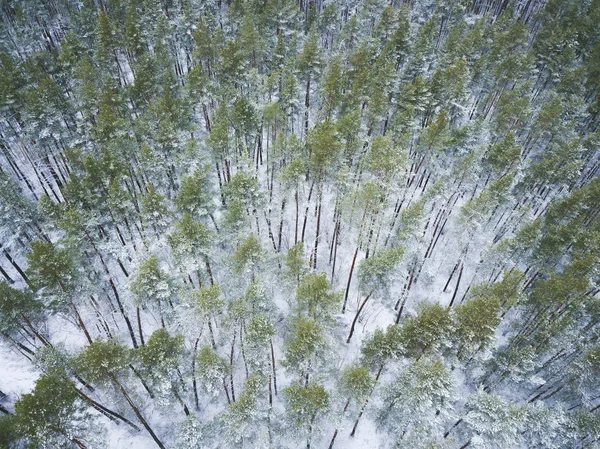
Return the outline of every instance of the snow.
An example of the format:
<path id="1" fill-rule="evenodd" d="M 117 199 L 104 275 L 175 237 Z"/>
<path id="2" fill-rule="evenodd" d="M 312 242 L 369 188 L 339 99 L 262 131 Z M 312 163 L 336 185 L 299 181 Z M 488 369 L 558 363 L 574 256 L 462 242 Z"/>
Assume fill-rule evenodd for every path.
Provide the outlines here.
<path id="1" fill-rule="evenodd" d="M 7 395 L 7 400 L 13 404 L 21 395 L 31 392 L 35 386 L 35 381 L 39 378 L 40 374 L 30 365 L 24 369 L 24 357 L 16 351 L 13 347 L 9 346 L 4 340 L 0 340 L 0 391 Z"/>

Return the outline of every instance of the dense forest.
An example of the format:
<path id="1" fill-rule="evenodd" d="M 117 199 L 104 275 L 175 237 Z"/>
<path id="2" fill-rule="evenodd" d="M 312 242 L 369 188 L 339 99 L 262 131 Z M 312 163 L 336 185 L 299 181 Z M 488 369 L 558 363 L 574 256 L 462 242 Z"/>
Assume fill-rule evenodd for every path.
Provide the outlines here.
<path id="1" fill-rule="evenodd" d="M 392 448 L 401 449 L 600 448 L 600 0 L 3 0 L 0 5 L 0 447 L 8 449 Z"/>

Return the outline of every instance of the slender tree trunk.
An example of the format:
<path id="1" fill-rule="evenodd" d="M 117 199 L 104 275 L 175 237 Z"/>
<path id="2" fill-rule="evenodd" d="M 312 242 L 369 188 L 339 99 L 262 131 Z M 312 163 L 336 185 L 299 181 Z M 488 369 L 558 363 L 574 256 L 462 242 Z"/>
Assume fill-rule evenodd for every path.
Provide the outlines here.
<path id="1" fill-rule="evenodd" d="M 304 125 L 305 135 L 305 140 L 306 138 L 308 133 L 309 123 L 309 119 L 310 97 L 310 90 L 311 78 L 310 71 L 308 74 L 306 90 L 305 99 L 305 121 Z"/>
<path id="2" fill-rule="evenodd" d="M 217 350 L 216 342 L 215 341 L 213 329 L 210 316 L 208 316 L 207 319 L 208 326 L 210 334 L 212 346 L 215 351 Z"/>
<path id="3" fill-rule="evenodd" d="M 135 404 L 123 386 L 118 380 L 114 374 L 110 373 L 108 374 L 111 379 L 119 389 L 141 423 L 151 436 L 160 449 L 166 449 L 164 445 L 156 435 Z"/>
<path id="4" fill-rule="evenodd" d="M 463 271 L 464 265 L 464 263 L 461 263 L 461 266 L 457 280 L 457 281 L 453 295 L 450 303 L 448 307 L 451 308 L 453 305 L 458 292 L 458 290 L 460 283 Z"/>
<path id="5" fill-rule="evenodd" d="M 334 444 L 337 436 L 338 434 L 338 428 L 336 428 L 334 432 L 333 436 L 330 443 L 328 447 L 328 449 L 333 449 Z M 346 402 L 346 403 L 343 410 L 343 415 L 345 414 L 348 408 L 350 403 L 350 399 L 349 398 Z"/>
<path id="6" fill-rule="evenodd" d="M 322 195 L 322 185 L 319 189 L 318 208 L 317 216 L 316 231 L 314 249 L 313 264 L 313 268 L 316 269 L 317 267 L 317 257 L 319 240 L 320 226 L 321 217 Z"/>
<path id="7" fill-rule="evenodd" d="M 358 252 L 359 248 L 359 246 L 357 245 L 352 261 L 350 269 L 349 275 L 345 292 L 343 305 L 342 308 L 342 313 L 345 313 L 348 297 L 350 289 L 351 282 L 354 269 Z"/>
<path id="8" fill-rule="evenodd" d="M 227 386 L 225 378 L 223 378 L 223 385 L 226 396 L 227 401 L 229 405 L 231 404 L 231 400 Z"/>
<path id="9" fill-rule="evenodd" d="M 307 200 L 307 205 L 305 211 L 303 225 L 301 237 L 301 242 L 304 243 L 305 233 L 307 222 L 308 213 L 310 206 L 310 201 L 311 199 L 314 186 L 314 181 L 313 181 L 310 186 L 309 193 Z"/>
<path id="10" fill-rule="evenodd" d="M 356 324 L 362 311 L 373 292 L 372 290 L 365 298 L 357 311 L 351 326 L 349 335 L 347 339 L 346 343 L 350 343 L 350 341 L 353 335 L 355 327 Z"/>
<path id="11" fill-rule="evenodd" d="M 273 384 L 276 397 L 278 395 L 277 382 L 276 371 L 275 358 L 273 344 L 271 339 L 270 345 L 271 353 L 271 357 L 273 376 Z"/>
<path id="12" fill-rule="evenodd" d="M 198 395 L 197 382 L 195 372 L 196 360 L 198 344 L 200 339 L 198 338 L 197 338 L 194 345 L 194 352 L 192 360 L 192 381 L 194 396 L 194 401 L 196 410 L 199 410 L 199 399 Z"/>
<path id="13" fill-rule="evenodd" d="M 145 344 L 142 328 L 140 312 L 140 308 L 138 305 L 136 308 L 137 318 L 138 328 L 140 339 L 141 345 L 144 346 Z"/>
<path id="14" fill-rule="evenodd" d="M 310 421 L 309 425 L 309 429 L 306 448 L 309 449 L 311 448 L 311 442 L 313 430 L 313 428 L 315 417 L 313 416 Z"/>
<path id="15" fill-rule="evenodd" d="M 233 340 L 231 345 L 230 358 L 230 381 L 231 391 L 232 401 L 235 402 L 234 377 L 234 367 L 233 362 L 234 354 L 235 342 L 237 334 L 236 330 L 234 328 L 234 333 Z"/>
<path id="16" fill-rule="evenodd" d="M 299 204 L 298 193 L 298 189 L 296 186 L 295 197 L 295 227 L 294 244 L 298 244 L 298 235 L 299 215 Z"/>
<path id="17" fill-rule="evenodd" d="M 7 259 L 16 270 L 22 278 L 31 289 L 32 286 L 31 282 L 30 280 L 26 274 L 17 263 L 13 259 L 8 251 L 4 249 L 3 252 L 4 254 Z M 10 279 L 6 274 L 5 277 L 7 277 L 7 280 Z M 13 282 L 8 282 L 11 283 Z"/>
<path id="18" fill-rule="evenodd" d="M 284 220 L 284 214 L 286 202 L 286 198 L 283 198 L 282 203 L 281 210 L 281 214 L 279 226 L 278 231 L 278 239 L 277 252 L 281 252 L 282 232 Z"/>
<path id="19" fill-rule="evenodd" d="M 131 368 L 135 375 L 140 381 L 150 397 L 150 398 L 154 399 L 155 398 L 154 394 L 140 373 L 135 368 L 132 364 L 129 364 L 130 369 Z"/>

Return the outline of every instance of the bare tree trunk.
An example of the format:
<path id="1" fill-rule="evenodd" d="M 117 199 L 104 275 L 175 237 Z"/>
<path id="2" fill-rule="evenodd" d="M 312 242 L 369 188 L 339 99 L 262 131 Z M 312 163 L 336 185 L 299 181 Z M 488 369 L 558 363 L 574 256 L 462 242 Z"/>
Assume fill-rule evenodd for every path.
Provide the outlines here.
<path id="1" fill-rule="evenodd" d="M 365 298 L 357 311 L 351 326 L 349 335 L 347 339 L 346 343 L 350 343 L 350 341 L 352 337 L 354 332 L 355 326 L 362 311 L 373 292 L 372 290 Z"/>
<path id="2" fill-rule="evenodd" d="M 194 348 L 194 352 L 192 360 L 192 381 L 194 396 L 194 401 L 196 410 L 199 410 L 199 400 L 198 393 L 197 382 L 195 374 L 196 359 L 198 344 L 200 339 L 198 337 L 195 342 Z"/>
<path id="3" fill-rule="evenodd" d="M 305 135 L 305 140 L 307 135 L 309 126 L 309 119 L 310 97 L 310 88 L 311 80 L 310 71 L 308 74 L 306 90 L 305 99 L 305 121 L 304 125 Z"/>
<path id="4" fill-rule="evenodd" d="M 305 232 L 306 228 L 308 214 L 310 202 L 311 199 L 314 186 L 314 181 L 313 181 L 310 186 L 309 193 L 307 200 L 307 205 L 305 211 L 303 225 L 301 237 L 301 242 L 304 243 Z"/>
<path id="5" fill-rule="evenodd" d="M 131 398 L 123 386 L 118 380 L 114 374 L 108 373 L 111 379 L 119 388 L 122 394 L 125 398 L 144 427 L 146 429 L 160 449 L 166 449 L 164 445 L 156 435 L 145 419 L 142 415 L 140 411 Z"/>
<path id="6" fill-rule="evenodd" d="M 334 444 L 337 436 L 338 434 L 338 428 L 336 428 L 334 432 L 333 436 L 330 443 L 328 447 L 328 449 L 333 449 Z M 348 408 L 350 403 L 350 399 L 349 398 L 346 402 L 346 403 L 343 410 L 343 414 L 345 414 Z"/>
<path id="7" fill-rule="evenodd" d="M 235 402 L 234 378 L 234 369 L 233 362 L 234 354 L 235 342 L 237 334 L 236 330 L 234 328 L 234 333 L 233 340 L 231 345 L 230 358 L 230 381 L 231 391 L 232 401 Z"/>
<path id="8" fill-rule="evenodd" d="M 276 397 L 278 395 L 277 384 L 276 371 L 275 358 L 273 344 L 271 339 L 270 346 L 271 352 L 271 356 L 273 375 L 273 383 Z"/>
<path id="9" fill-rule="evenodd" d="M 319 189 L 318 208 L 317 216 L 316 231 L 314 248 L 313 267 L 315 270 L 317 267 L 317 256 L 319 240 L 320 226 L 321 217 L 322 195 L 322 185 Z"/>
<path id="10" fill-rule="evenodd" d="M 350 287 L 353 273 L 359 248 L 358 244 L 354 253 L 347 283 L 344 299 L 342 310 L 342 313 L 345 313 Z"/>
<path id="11" fill-rule="evenodd" d="M 136 309 L 137 314 L 137 318 L 138 328 L 140 339 L 141 345 L 143 346 L 145 345 L 143 333 L 142 329 L 140 312 L 140 308 L 138 305 Z"/>
<path id="12" fill-rule="evenodd" d="M 207 319 L 208 326 L 211 338 L 211 341 L 213 349 L 216 350 L 217 348 L 214 336 L 214 333 L 212 325 L 210 316 L 208 316 Z"/>

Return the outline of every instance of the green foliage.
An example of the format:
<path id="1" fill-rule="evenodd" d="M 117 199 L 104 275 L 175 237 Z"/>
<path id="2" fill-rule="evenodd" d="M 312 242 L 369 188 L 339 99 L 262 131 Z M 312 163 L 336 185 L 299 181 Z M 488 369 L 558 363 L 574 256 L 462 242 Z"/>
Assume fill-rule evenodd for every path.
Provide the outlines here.
<path id="1" fill-rule="evenodd" d="M 332 113 L 337 109 L 341 102 L 342 98 L 342 62 L 340 57 L 335 57 L 329 63 L 326 70 L 323 82 L 323 101 L 325 109 L 325 117 L 327 118 L 331 117 Z"/>
<path id="2" fill-rule="evenodd" d="M 227 183 L 223 190 L 224 196 L 228 202 L 239 201 L 247 207 L 258 207 L 263 200 L 263 194 L 260 188 L 257 178 L 243 172 L 239 171 L 232 177 L 231 181 Z"/>
<path id="3" fill-rule="evenodd" d="M 200 314 L 212 314 L 217 313 L 223 307 L 225 303 L 221 297 L 221 290 L 218 284 L 213 284 L 193 293 L 192 302 Z"/>
<path id="4" fill-rule="evenodd" d="M 486 153 L 485 162 L 496 172 L 503 172 L 515 166 L 520 160 L 521 148 L 516 142 L 516 135 L 511 131 L 502 141 L 490 147 Z"/>
<path id="5" fill-rule="evenodd" d="M 393 143 L 391 139 L 382 136 L 378 136 L 372 141 L 371 150 L 366 159 L 367 166 L 376 178 L 388 181 L 399 171 L 403 168 L 406 157 L 397 146 Z"/>
<path id="6" fill-rule="evenodd" d="M 14 425 L 18 433 L 22 435 L 34 445 L 41 447 L 48 445 L 52 447 L 70 447 L 73 436 L 72 432 L 77 430 L 81 431 L 85 429 L 77 429 L 76 420 L 85 420 L 86 412 L 72 383 L 66 379 L 56 376 L 42 376 L 37 381 L 32 393 L 23 395 L 15 405 L 16 416 L 14 420 Z"/>
<path id="7" fill-rule="evenodd" d="M 474 286 L 470 294 L 474 299 L 490 302 L 492 309 L 497 309 L 496 302 L 503 310 L 507 310 L 514 306 L 520 301 L 522 296 L 521 291 L 521 285 L 524 279 L 524 274 L 516 270 L 504 275 L 502 281 L 489 285 L 480 285 Z"/>
<path id="8" fill-rule="evenodd" d="M 175 203 L 182 212 L 188 213 L 193 217 L 205 217 L 212 213 L 214 206 L 208 182 L 206 170 L 197 170 L 194 174 L 182 180 L 181 187 Z"/>
<path id="9" fill-rule="evenodd" d="M 17 421 L 14 415 L 2 415 L 0 418 L 0 448 L 5 449 L 15 449 L 19 447 L 20 433 L 17 427 Z"/>
<path id="10" fill-rule="evenodd" d="M 228 361 L 217 354 L 213 349 L 208 346 L 205 346 L 200 349 L 197 357 L 198 369 L 197 375 L 201 383 L 209 394 L 216 396 L 222 390 L 226 376 L 229 372 L 230 367 Z"/>
<path id="11" fill-rule="evenodd" d="M 358 275 L 361 290 L 366 294 L 378 290 L 387 291 L 393 278 L 397 267 L 404 255 L 404 247 L 395 247 L 397 248 L 384 249 L 376 253 L 372 256 L 362 261 L 359 266 Z"/>
<path id="12" fill-rule="evenodd" d="M 312 384 L 305 387 L 301 386 L 296 386 L 288 387 L 285 391 L 290 417 L 295 423 L 297 427 L 300 427 L 312 424 L 318 415 L 325 413 L 329 406 L 329 395 L 323 386 Z"/>
<path id="13" fill-rule="evenodd" d="M 189 258 L 193 259 L 207 254 L 210 249 L 214 236 L 212 232 L 203 224 L 194 221 L 191 214 L 186 213 L 181 221 L 176 223 L 174 232 L 169 237 L 169 242 L 177 258 L 183 261 Z"/>
<path id="14" fill-rule="evenodd" d="M 167 373 L 177 367 L 179 360 L 183 353 L 184 337 L 179 335 L 172 338 L 165 329 L 161 328 L 153 332 L 147 342 L 136 351 L 136 355 L 144 367 L 150 371 L 156 370 L 158 372 L 163 372 Z"/>
<path id="15" fill-rule="evenodd" d="M 527 414 L 526 410 L 514 404 L 506 402 L 498 396 L 488 394 L 480 390 L 468 399 L 467 406 L 467 414 L 464 419 L 465 425 L 465 432 L 475 443 L 475 447 L 482 448 L 497 445 L 501 447 L 517 445 L 522 441 L 521 431 Z"/>
<path id="16" fill-rule="evenodd" d="M 241 243 L 237 249 L 233 257 L 234 271 L 237 273 L 248 270 L 254 272 L 257 266 L 264 258 L 264 252 L 257 238 L 253 236 L 249 236 L 246 240 Z"/>
<path id="17" fill-rule="evenodd" d="M 125 373 L 129 363 L 129 355 L 127 349 L 113 339 L 106 341 L 96 341 L 90 344 L 73 359 L 72 365 L 75 371 L 92 383 L 101 382 L 107 382 L 115 376 L 121 375 Z"/>
<path id="18" fill-rule="evenodd" d="M 246 207 L 243 201 L 236 199 L 231 201 L 227 204 L 227 208 L 224 219 L 224 226 L 227 230 L 236 234 L 244 230 L 248 226 L 249 220 Z"/>
<path id="19" fill-rule="evenodd" d="M 336 125 L 332 121 L 328 120 L 315 126 L 309 133 L 307 139 L 307 143 L 310 153 L 310 160 L 311 168 L 315 171 L 315 176 L 319 179 L 323 179 L 327 172 L 331 170 L 342 148 L 341 143 L 338 138 Z"/>
<path id="20" fill-rule="evenodd" d="M 263 411 L 258 409 L 259 395 L 259 388 L 264 386 L 263 380 L 258 375 L 254 374 L 246 379 L 242 393 L 236 402 L 232 403 L 223 418 L 227 440 L 233 445 L 239 444 L 243 441 L 254 437 L 258 430 L 260 422 L 267 414 Z"/>
<path id="21" fill-rule="evenodd" d="M 402 327 L 398 325 L 390 325 L 386 330 L 376 329 L 370 336 L 363 340 L 361 350 L 362 362 L 373 369 L 379 369 L 391 359 L 400 357 L 403 354 L 404 348 L 403 334 Z"/>
<path id="22" fill-rule="evenodd" d="M 422 303 L 419 307 L 417 316 L 405 319 L 400 332 L 404 343 L 404 349 L 406 356 L 416 359 L 427 353 L 436 353 L 443 352 L 451 343 L 450 339 L 454 328 L 454 324 L 449 309 L 445 308 L 438 304 L 430 304 Z"/>
<path id="23" fill-rule="evenodd" d="M 325 447 L 331 440 L 310 441 L 331 401 L 346 407 L 327 424 L 343 447 L 354 420 L 355 446 L 368 446 L 374 424 L 384 446 L 406 449 L 477 448 L 588 449 L 600 441 L 599 258 L 600 0 L 504 0 L 350 1 L 238 0 L 218 1 L 84 0 L 77 1 L 3 1 L 0 13 L 0 360 L 8 350 L 9 380 L 1 379 L 0 415 L 17 408 L 17 415 L 0 418 L 0 446 L 14 448 L 102 448 L 114 443 L 114 427 L 142 424 L 159 446 L 191 449 L 219 447 L 266 448 L 304 444 Z M 15 398 L 28 377 L 13 371 L 13 355 L 41 375 L 33 391 Z M 144 415 L 162 413 L 161 424 L 154 435 Z M 452 269 L 453 299 L 440 289 Z M 341 338 L 349 326 L 360 335 L 345 346 Z M 337 312 L 342 294 L 355 318 Z M 86 394 L 95 402 L 93 415 L 84 408 Z M 107 432 L 92 426 L 99 411 Z"/>
<path id="24" fill-rule="evenodd" d="M 273 307 L 272 301 L 267 295 L 264 286 L 260 282 L 255 281 L 251 282 L 246 291 L 245 300 L 249 306 L 253 314 L 268 313 L 273 313 L 272 307 Z"/>
<path id="25" fill-rule="evenodd" d="M 342 372 L 340 381 L 341 387 L 341 393 L 345 396 L 354 399 L 358 402 L 365 400 L 371 393 L 375 385 L 375 381 L 371 376 L 367 367 L 359 365 L 347 366 Z"/>
<path id="26" fill-rule="evenodd" d="M 19 329 L 21 323 L 27 320 L 38 322 L 43 318 L 44 306 L 40 301 L 38 301 L 30 291 L 23 291 L 12 288 L 3 280 L 0 284 L 0 330 L 8 334 L 12 334 Z"/>
<path id="27" fill-rule="evenodd" d="M 75 286 L 75 282 L 77 278 L 75 263 L 71 255 L 67 250 L 58 248 L 52 243 L 44 241 L 36 241 L 31 243 L 31 251 L 28 255 L 28 274 L 33 284 L 37 288 L 44 288 L 50 292 L 71 291 Z"/>
<path id="28" fill-rule="evenodd" d="M 510 198 L 509 194 L 514 178 L 513 174 L 507 174 L 492 183 L 476 197 L 465 204 L 461 211 L 461 215 L 465 224 L 469 223 L 472 228 L 483 222 L 498 206 L 507 202 Z"/>
<path id="29" fill-rule="evenodd" d="M 165 197 L 158 193 L 155 187 L 151 183 L 147 187 L 147 192 L 142 196 L 141 201 L 142 210 L 145 218 L 160 229 L 166 227 L 168 214 L 168 209 Z"/>
<path id="30" fill-rule="evenodd" d="M 448 128 L 449 130 L 449 119 L 447 114 L 445 111 L 441 111 L 436 118 L 421 135 L 421 143 L 427 151 L 439 151 L 443 150 L 449 138 Z"/>
<path id="31" fill-rule="evenodd" d="M 318 275 L 315 272 L 304 276 L 299 285 L 297 291 L 297 297 L 301 310 L 306 310 L 307 314 L 314 320 L 329 318 L 341 301 L 341 295 L 332 292 L 332 287 L 325 273 Z"/>
<path id="32" fill-rule="evenodd" d="M 307 76 L 310 76 L 311 72 L 315 71 L 322 63 L 321 52 L 318 45 L 318 34 L 313 30 L 309 35 L 307 40 L 298 58 L 298 69 Z"/>
<path id="33" fill-rule="evenodd" d="M 160 267 L 160 261 L 156 255 L 153 255 L 139 266 L 138 272 L 131 284 L 130 288 L 136 299 L 139 304 L 167 301 L 173 298 L 174 293 L 170 276 Z"/>
<path id="34" fill-rule="evenodd" d="M 410 237 L 415 235 L 418 230 L 418 227 L 424 215 L 424 201 L 417 201 L 401 211 L 401 222 L 398 231 L 398 237 L 400 241 L 404 241 Z"/>
<path id="35" fill-rule="evenodd" d="M 285 264 L 288 270 L 290 276 L 294 281 L 299 280 L 302 276 L 308 269 L 305 258 L 304 249 L 304 245 L 302 242 L 298 242 L 293 246 L 289 249 L 285 259 Z"/>
<path id="36" fill-rule="evenodd" d="M 378 419 L 381 423 L 393 432 L 400 435 L 417 431 L 423 427 L 433 427 L 437 416 L 447 408 L 453 395 L 453 388 L 454 382 L 450 371 L 444 365 L 443 360 L 422 358 L 412 364 L 407 368 L 389 385 L 384 388 L 384 407 L 379 411 Z"/>
<path id="37" fill-rule="evenodd" d="M 294 321 L 291 334 L 286 340 L 286 344 L 284 365 L 290 368 L 298 371 L 302 371 L 308 368 L 310 359 L 316 356 L 320 356 L 326 348 L 326 341 L 323 329 L 316 321 L 302 317 L 300 317 Z"/>
<path id="38" fill-rule="evenodd" d="M 464 304 L 455 308 L 456 334 L 455 341 L 459 341 L 458 354 L 459 359 L 463 359 L 468 356 L 484 349 L 492 343 L 495 339 L 495 332 L 501 321 L 500 313 L 501 309 L 500 302 L 497 297 L 486 298 L 479 296 Z"/>

